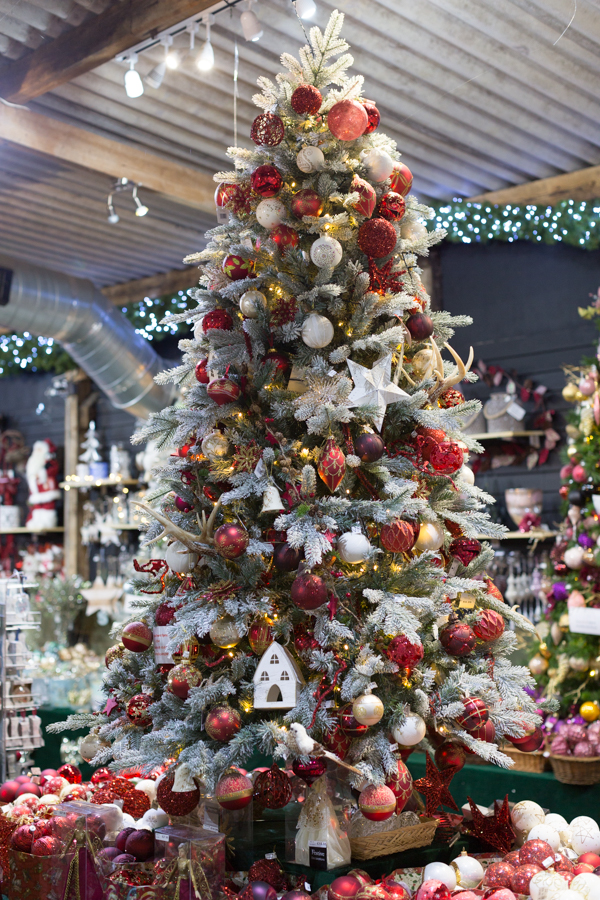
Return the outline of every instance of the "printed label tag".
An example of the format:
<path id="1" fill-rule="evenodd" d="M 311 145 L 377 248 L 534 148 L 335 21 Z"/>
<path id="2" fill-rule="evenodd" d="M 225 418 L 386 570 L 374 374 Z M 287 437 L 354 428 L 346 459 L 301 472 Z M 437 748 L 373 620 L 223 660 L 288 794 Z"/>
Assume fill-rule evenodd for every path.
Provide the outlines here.
<path id="1" fill-rule="evenodd" d="M 265 859 L 269 860 L 276 859 L 277 857 L 276 853 L 268 853 L 266 854 L 265 855 Z"/>
<path id="2" fill-rule="evenodd" d="M 467 609 L 473 609 L 476 605 L 476 601 L 474 596 L 466 594 L 461 594 L 459 600 L 458 608 Z"/>
<path id="3" fill-rule="evenodd" d="M 174 662 L 171 654 L 167 649 L 169 641 L 169 632 L 170 630 L 168 626 L 156 626 L 153 631 L 153 640 L 155 660 L 156 664 L 173 664 Z"/>
<path id="4" fill-rule="evenodd" d="M 600 609 L 595 608 L 575 607 L 568 610 L 569 624 L 569 629 L 571 633 L 600 635 Z"/>
<path id="5" fill-rule="evenodd" d="M 309 866 L 314 869 L 319 870 L 327 870 L 327 846 L 326 842 L 320 841 L 309 841 Z"/>
<path id="6" fill-rule="evenodd" d="M 522 421 L 526 414 L 526 411 L 520 405 L 515 402 L 512 402 L 506 411 L 511 417 L 518 421 Z"/>
<path id="7" fill-rule="evenodd" d="M 155 831 L 154 833 L 156 842 L 157 841 L 166 842 L 169 840 L 169 835 L 165 833 L 161 833 L 160 831 Z"/>

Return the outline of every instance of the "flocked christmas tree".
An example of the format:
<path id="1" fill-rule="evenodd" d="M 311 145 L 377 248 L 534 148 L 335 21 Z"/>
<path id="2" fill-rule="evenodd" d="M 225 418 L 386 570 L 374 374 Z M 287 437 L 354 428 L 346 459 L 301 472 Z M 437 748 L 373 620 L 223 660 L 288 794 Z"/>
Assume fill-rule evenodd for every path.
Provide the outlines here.
<path id="1" fill-rule="evenodd" d="M 510 737 L 531 749 L 539 745 L 535 707 L 523 688 L 534 683 L 528 670 L 508 662 L 516 641 L 507 621 L 531 627 L 482 576 L 493 552 L 477 538 L 501 534 L 484 511 L 491 499 L 474 486 L 464 449 L 482 449 L 459 429 L 476 407 L 454 387 L 467 376 L 467 367 L 448 346 L 455 329 L 471 320 L 431 310 L 417 260 L 444 236 L 424 224 L 434 213 L 408 193 L 413 179 L 391 140 L 377 130 L 380 116 L 373 102 L 361 98 L 362 77 L 347 74 L 352 59 L 340 34 L 343 16 L 335 11 L 324 34 L 314 27 L 298 61 L 286 53 L 275 84 L 261 77 L 255 102 L 262 110 L 252 125 L 253 149 L 230 149 L 235 170 L 217 174 L 217 202 L 223 223 L 209 233 L 207 249 L 188 259 L 201 267 L 200 287 L 189 292 L 196 305 L 175 320 L 194 322 L 194 336 L 182 341 L 183 363 L 163 377 L 180 385 L 184 402 L 155 415 L 137 439 L 171 443 L 175 451 L 161 473 L 160 489 L 149 500 L 154 519 L 146 539 L 170 538 L 165 562 L 153 561 L 137 588 L 145 593 L 137 616 L 107 656 L 107 712 L 91 718 L 71 717 L 71 725 L 95 725 L 97 763 L 152 768 L 167 762 L 168 775 L 158 790 L 162 807 L 184 809 L 186 796 L 196 803 L 195 778 L 224 801 L 249 802 L 253 787 L 238 773 L 223 775 L 231 765 L 242 765 L 256 749 L 293 762 L 300 773 L 320 771 L 323 748 L 353 768 L 354 783 L 398 785 L 402 751 L 428 740 L 440 767 L 464 761 L 464 747 L 502 766 L 511 764 L 495 742 Z"/>

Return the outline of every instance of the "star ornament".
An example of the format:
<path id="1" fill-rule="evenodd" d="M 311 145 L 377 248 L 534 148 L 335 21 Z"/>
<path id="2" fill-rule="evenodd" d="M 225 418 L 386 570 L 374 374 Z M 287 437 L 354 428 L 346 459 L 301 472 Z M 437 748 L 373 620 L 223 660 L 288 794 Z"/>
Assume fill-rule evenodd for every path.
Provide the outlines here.
<path id="1" fill-rule="evenodd" d="M 380 432 L 384 419 L 387 405 L 401 400 L 410 396 L 390 380 L 392 360 L 392 354 L 390 353 L 376 363 L 371 370 L 350 360 L 347 363 L 355 386 L 348 398 L 347 407 L 372 406 L 377 407 L 378 414 L 374 421 L 375 426 Z"/>
<path id="2" fill-rule="evenodd" d="M 414 782 L 415 789 L 425 797 L 426 805 L 425 815 L 429 817 L 442 805 L 448 806 L 458 812 L 458 808 L 449 790 L 449 785 L 457 770 L 454 766 L 442 771 L 438 770 L 427 752 L 426 757 L 426 776 Z"/>
<path id="3" fill-rule="evenodd" d="M 497 801 L 494 802 L 494 814 L 490 816 L 484 816 L 470 797 L 467 798 L 470 806 L 472 817 L 472 823 L 470 827 L 470 833 L 485 843 L 505 854 L 509 852 L 515 838 L 515 833 L 512 827 L 508 802 L 508 796 L 506 795 L 502 804 L 498 805 Z"/>

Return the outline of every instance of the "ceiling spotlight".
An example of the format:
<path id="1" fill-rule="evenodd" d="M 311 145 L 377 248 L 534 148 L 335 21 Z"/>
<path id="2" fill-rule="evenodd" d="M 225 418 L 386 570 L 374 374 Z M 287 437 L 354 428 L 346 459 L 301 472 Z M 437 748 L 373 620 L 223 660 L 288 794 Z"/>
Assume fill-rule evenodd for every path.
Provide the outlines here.
<path id="1" fill-rule="evenodd" d="M 144 81 L 152 89 L 157 90 L 161 87 L 168 63 L 167 60 L 170 54 L 169 49 L 173 42 L 172 35 L 163 35 L 159 41 L 164 48 L 165 52 L 165 58 L 159 63 L 145 76 Z"/>
<path id="2" fill-rule="evenodd" d="M 165 58 L 165 62 L 167 69 L 174 70 L 178 68 L 181 62 L 181 58 L 179 52 L 175 50 L 168 52 Z"/>
<path id="3" fill-rule="evenodd" d="M 297 14 L 302 19 L 308 19 L 313 17 L 317 10 L 314 0 L 294 0 Z"/>
<path id="4" fill-rule="evenodd" d="M 252 9 L 252 4 L 253 0 L 247 0 L 247 8 L 241 14 L 240 19 L 245 40 L 254 42 L 259 40 L 263 34 L 263 30 L 258 18 Z"/>
<path id="5" fill-rule="evenodd" d="M 208 15 L 206 23 L 206 39 L 196 60 L 196 66 L 201 71 L 208 71 L 212 69 L 214 65 L 214 51 L 211 42 L 211 37 L 210 33 L 211 25 L 211 15 Z"/>
<path id="6" fill-rule="evenodd" d="M 119 217 L 114 208 L 113 201 L 113 195 L 114 194 L 110 193 L 107 199 L 108 217 L 107 217 L 109 224 L 113 225 L 119 223 Z"/>
<path id="7" fill-rule="evenodd" d="M 130 68 L 125 72 L 124 79 L 124 84 L 127 97 L 134 99 L 139 97 L 144 93 L 144 89 L 141 77 L 135 69 L 135 64 L 137 61 L 137 54 L 132 54 L 128 60 Z"/>
<path id="8" fill-rule="evenodd" d="M 138 186 L 134 185 L 132 192 L 132 196 L 136 206 L 135 213 L 136 217 L 144 217 L 149 212 L 149 208 L 141 203 L 137 195 Z"/>

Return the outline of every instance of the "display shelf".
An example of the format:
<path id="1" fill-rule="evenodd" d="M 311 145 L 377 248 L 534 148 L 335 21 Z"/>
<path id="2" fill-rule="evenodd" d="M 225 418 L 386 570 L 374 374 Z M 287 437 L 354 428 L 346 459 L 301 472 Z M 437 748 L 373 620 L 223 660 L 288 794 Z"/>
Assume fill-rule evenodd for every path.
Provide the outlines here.
<path id="1" fill-rule="evenodd" d="M 519 539 L 536 540 L 543 540 L 556 537 L 561 532 L 555 531 L 548 531 L 541 529 L 536 529 L 527 532 L 515 531 L 508 532 L 498 539 L 483 535 L 478 535 L 476 539 L 479 540 L 487 540 L 491 541 L 498 540 L 515 540 Z"/>
<path id="2" fill-rule="evenodd" d="M 507 440 L 511 440 L 514 438 L 519 438 L 537 436 L 542 436 L 546 433 L 542 430 L 526 430 L 522 431 L 487 432 L 483 433 L 469 434 L 464 436 L 481 441 L 496 439 Z"/>
<path id="3" fill-rule="evenodd" d="M 4 529 L 0 528 L 0 534 L 24 534 L 37 535 L 53 533 L 64 533 L 64 527 L 62 526 L 40 530 L 33 530 L 23 527 Z"/>
<path id="4" fill-rule="evenodd" d="M 140 525 L 127 523 L 122 524 L 114 523 L 115 530 L 124 531 L 122 530 L 139 531 L 142 526 L 140 523 Z"/>
<path id="5" fill-rule="evenodd" d="M 117 477 L 113 478 L 96 479 L 91 477 L 82 480 L 74 476 L 60 483 L 59 487 L 66 490 L 74 489 L 83 490 L 88 490 L 94 487 L 128 487 L 138 485 L 138 479 L 126 479 Z"/>

